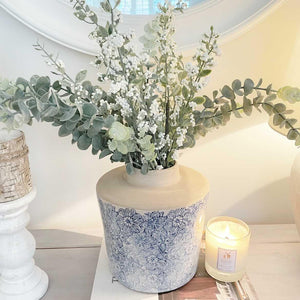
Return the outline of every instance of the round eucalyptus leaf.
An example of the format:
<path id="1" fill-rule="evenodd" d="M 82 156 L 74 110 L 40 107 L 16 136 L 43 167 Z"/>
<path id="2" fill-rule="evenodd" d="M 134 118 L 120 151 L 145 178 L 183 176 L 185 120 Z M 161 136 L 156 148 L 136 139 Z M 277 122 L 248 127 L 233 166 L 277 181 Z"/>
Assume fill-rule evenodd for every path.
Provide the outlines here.
<path id="1" fill-rule="evenodd" d="M 92 139 L 87 136 L 87 134 L 84 134 L 80 136 L 77 142 L 77 145 L 80 150 L 84 150 L 88 149 L 92 142 Z"/>
<path id="2" fill-rule="evenodd" d="M 253 80 L 249 79 L 246 79 L 244 83 L 244 89 L 245 95 L 247 95 L 251 93 L 252 93 L 254 86 L 254 84 Z"/>
<path id="3" fill-rule="evenodd" d="M 100 135 L 99 134 L 95 136 L 92 139 L 92 145 L 94 149 L 99 150 L 101 149 L 102 143 L 102 139 Z"/>
<path id="4" fill-rule="evenodd" d="M 233 81 L 232 84 L 232 89 L 235 91 L 240 89 L 241 87 L 241 81 L 237 79 Z"/>
<path id="5" fill-rule="evenodd" d="M 58 133 L 60 137 L 62 137 L 70 135 L 72 132 L 72 130 L 68 129 L 65 124 L 61 126 Z"/>
<path id="6" fill-rule="evenodd" d="M 232 89 L 227 85 L 226 85 L 222 88 L 221 92 L 224 97 L 228 99 L 233 100 L 235 99 L 235 95 Z"/>
<path id="7" fill-rule="evenodd" d="M 97 135 L 99 131 L 94 127 L 92 126 L 88 129 L 87 134 L 90 138 L 92 138 Z"/>
<path id="8" fill-rule="evenodd" d="M 134 172 L 134 168 L 132 164 L 131 163 L 127 163 L 129 164 L 126 164 L 126 170 L 129 175 L 133 174 Z"/>
<path id="9" fill-rule="evenodd" d="M 82 107 L 83 116 L 88 117 L 86 118 L 91 118 L 93 116 L 97 113 L 97 109 L 95 105 L 91 103 L 84 103 Z"/>
<path id="10" fill-rule="evenodd" d="M 100 159 L 103 158 L 112 153 L 109 149 L 103 149 L 100 154 L 99 157 Z"/>
<path id="11" fill-rule="evenodd" d="M 71 107 L 69 108 L 67 109 L 69 110 L 66 110 L 60 119 L 61 121 L 65 121 L 69 120 L 74 116 L 77 111 L 77 107 Z"/>

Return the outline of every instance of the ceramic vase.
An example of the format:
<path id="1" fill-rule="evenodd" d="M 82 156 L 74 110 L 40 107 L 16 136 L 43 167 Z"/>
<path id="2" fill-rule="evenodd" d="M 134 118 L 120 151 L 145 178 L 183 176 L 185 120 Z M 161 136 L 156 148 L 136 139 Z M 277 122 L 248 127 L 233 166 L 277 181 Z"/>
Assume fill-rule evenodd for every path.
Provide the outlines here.
<path id="1" fill-rule="evenodd" d="M 291 173 L 291 192 L 292 204 L 295 222 L 299 233 L 300 235 L 300 152 L 296 157 L 292 166 Z"/>
<path id="2" fill-rule="evenodd" d="M 97 194 L 100 206 L 105 235 L 105 241 L 112 275 L 125 286 L 134 290 L 149 293 L 157 293 L 173 290 L 185 284 L 194 276 L 197 266 L 204 223 L 206 201 L 209 189 L 207 180 L 199 173 L 192 169 L 176 164 L 172 168 L 156 171 L 151 171 L 146 175 L 142 175 L 137 169 L 133 175 L 126 174 L 125 167 L 116 168 L 102 176 L 97 184 Z"/>

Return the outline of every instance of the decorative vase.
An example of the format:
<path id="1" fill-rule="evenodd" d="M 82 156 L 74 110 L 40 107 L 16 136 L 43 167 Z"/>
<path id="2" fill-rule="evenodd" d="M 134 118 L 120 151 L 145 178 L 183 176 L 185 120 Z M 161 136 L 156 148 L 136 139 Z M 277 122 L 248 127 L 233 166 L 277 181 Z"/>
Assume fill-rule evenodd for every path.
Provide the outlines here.
<path id="1" fill-rule="evenodd" d="M 156 171 L 151 171 L 146 175 L 142 175 L 138 169 L 132 176 L 127 174 L 124 167 L 116 168 L 102 176 L 97 184 L 97 194 L 100 206 L 104 229 L 106 246 L 112 274 L 120 283 L 133 290 L 149 293 L 157 293 L 173 290 L 185 284 L 194 276 L 197 266 L 204 223 L 206 201 L 209 189 L 207 180 L 199 173 L 192 169 L 175 164 L 172 168 Z"/>
<path id="2" fill-rule="evenodd" d="M 291 169 L 290 180 L 291 196 L 293 213 L 295 222 L 300 235 L 300 152 L 296 156 Z M 300 124 L 300 103 L 293 103 L 293 105 L 286 103 L 286 104 L 288 110 L 293 110 L 293 113 L 289 117 L 298 120 L 296 124 L 294 124 L 295 128 L 299 128 Z M 281 134 L 287 136 L 289 129 L 285 128 L 285 126 L 275 126 L 272 121 L 272 116 L 269 121 L 270 127 Z"/>
<path id="3" fill-rule="evenodd" d="M 299 233 L 300 235 L 300 152 L 296 157 L 292 166 L 291 173 L 291 194 L 292 204 L 295 222 Z"/>

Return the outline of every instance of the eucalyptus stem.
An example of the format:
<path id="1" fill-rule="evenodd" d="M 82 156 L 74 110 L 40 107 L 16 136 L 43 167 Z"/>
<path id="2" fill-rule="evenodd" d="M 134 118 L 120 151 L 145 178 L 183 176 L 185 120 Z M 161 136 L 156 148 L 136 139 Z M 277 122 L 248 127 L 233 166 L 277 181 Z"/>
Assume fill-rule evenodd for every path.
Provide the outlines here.
<path id="1" fill-rule="evenodd" d="M 165 135 L 166 137 L 169 133 L 169 129 L 170 131 L 169 126 L 170 110 L 170 101 L 169 97 L 166 97 L 166 105 L 165 112 L 166 116 L 165 127 Z"/>
<path id="2" fill-rule="evenodd" d="M 256 104 L 260 105 L 264 105 L 268 106 L 274 110 L 275 114 L 277 114 L 281 116 L 284 121 L 285 122 L 286 122 L 290 129 L 295 130 L 296 130 L 298 135 L 300 136 L 300 132 L 298 132 L 298 129 L 300 128 L 295 128 L 288 120 L 285 116 L 285 115 L 278 111 L 275 106 L 267 102 L 259 102 Z M 221 113 L 217 113 L 219 114 L 214 114 L 213 116 L 205 117 L 204 116 L 203 121 L 211 119 L 217 117 L 224 115 Z M 231 113 L 235 111 L 244 110 L 244 106 L 243 106 L 232 109 L 231 109 L 226 112 Z M 203 124 L 198 124 L 195 126 L 200 126 Z M 254 106 L 253 102 L 250 106 Z"/>
<path id="3" fill-rule="evenodd" d="M 74 93 L 70 90 L 68 90 L 63 87 L 60 88 L 60 89 L 70 94 L 74 95 Z"/>
<path id="4" fill-rule="evenodd" d="M 267 90 L 267 88 L 253 87 L 253 89 L 258 90 L 268 91 Z M 270 89 L 269 91 L 275 93 L 277 93 L 279 91 L 277 90 Z M 243 86 L 242 88 L 244 88 Z"/>
<path id="5" fill-rule="evenodd" d="M 58 65 L 56 60 L 54 60 L 51 54 L 47 52 L 47 51 L 37 40 L 37 44 L 34 46 L 38 46 L 41 51 L 45 54 L 47 58 L 51 60 L 51 61 L 57 68 L 57 70 L 60 66 Z M 66 76 L 70 82 L 75 83 L 73 79 L 65 72 L 61 73 L 63 75 L 61 76 Z"/>

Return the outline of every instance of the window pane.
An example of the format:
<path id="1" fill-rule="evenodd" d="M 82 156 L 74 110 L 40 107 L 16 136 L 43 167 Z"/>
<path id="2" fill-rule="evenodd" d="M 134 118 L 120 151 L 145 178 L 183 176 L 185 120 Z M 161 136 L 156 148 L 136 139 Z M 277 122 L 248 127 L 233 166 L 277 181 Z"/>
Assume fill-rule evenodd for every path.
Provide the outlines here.
<path id="1" fill-rule="evenodd" d="M 164 3 L 164 0 L 121 0 L 121 2 L 119 6 L 119 10 L 124 14 L 133 14 L 145 15 L 154 14 L 158 12 L 158 11 L 157 7 L 158 3 Z M 99 7 L 100 0 L 86 0 L 86 3 L 91 6 L 98 7 Z M 201 2 L 207 1 L 209 0 L 190 0 L 188 1 L 184 1 L 187 3 L 188 7 Z M 170 1 L 172 5 L 177 5 L 175 4 L 179 1 L 177 0 L 168 0 Z"/>

